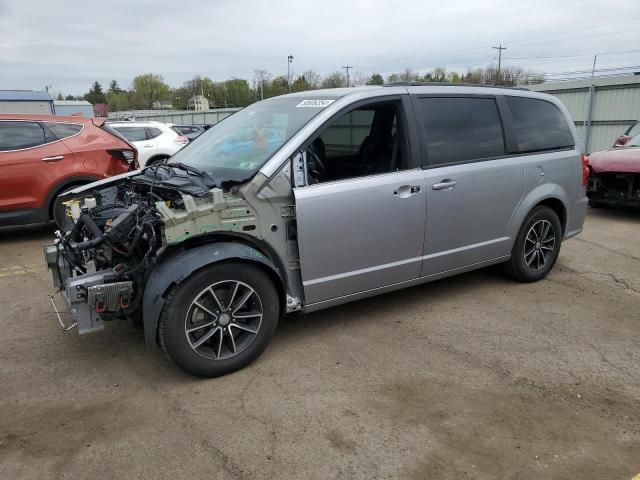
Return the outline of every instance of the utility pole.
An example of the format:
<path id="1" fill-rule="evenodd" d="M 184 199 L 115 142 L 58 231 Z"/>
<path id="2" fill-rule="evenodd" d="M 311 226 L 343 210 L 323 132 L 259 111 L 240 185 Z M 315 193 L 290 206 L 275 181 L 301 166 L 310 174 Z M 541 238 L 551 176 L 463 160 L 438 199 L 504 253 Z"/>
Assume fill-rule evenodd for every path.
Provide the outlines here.
<path id="1" fill-rule="evenodd" d="M 497 78 L 498 76 L 497 83 L 499 85 L 501 85 L 501 56 L 502 50 L 506 50 L 508 48 L 506 47 L 502 47 L 501 43 L 498 47 L 493 47 L 491 48 L 499 50 L 498 66 L 497 73 Z"/>
<path id="2" fill-rule="evenodd" d="M 289 92 L 290 94 L 292 90 L 291 87 L 290 67 L 290 66 L 293 61 L 293 57 L 294 58 L 292 55 L 288 55 L 288 59 L 287 76 L 288 86 Z"/>
<path id="3" fill-rule="evenodd" d="M 350 65 L 346 65 L 342 67 L 342 68 L 346 70 L 346 73 L 347 87 L 350 87 L 350 79 L 349 70 L 353 68 L 354 67 Z"/>

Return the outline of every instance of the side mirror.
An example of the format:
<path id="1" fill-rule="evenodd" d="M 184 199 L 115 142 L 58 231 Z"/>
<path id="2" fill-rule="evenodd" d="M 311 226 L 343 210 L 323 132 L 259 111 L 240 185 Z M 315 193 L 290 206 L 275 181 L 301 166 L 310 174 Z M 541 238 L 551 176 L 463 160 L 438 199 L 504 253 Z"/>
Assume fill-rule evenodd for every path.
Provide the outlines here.
<path id="1" fill-rule="evenodd" d="M 613 146 L 614 148 L 616 147 L 620 147 L 624 146 L 628 143 L 631 138 L 631 137 L 627 135 L 623 135 L 617 138 Z"/>

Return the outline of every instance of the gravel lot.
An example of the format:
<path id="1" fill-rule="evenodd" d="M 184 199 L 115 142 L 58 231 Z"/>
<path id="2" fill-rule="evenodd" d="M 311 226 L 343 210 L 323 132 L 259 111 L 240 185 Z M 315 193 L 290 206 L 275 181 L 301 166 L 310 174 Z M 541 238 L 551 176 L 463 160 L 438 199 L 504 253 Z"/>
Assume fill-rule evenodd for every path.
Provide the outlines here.
<path id="1" fill-rule="evenodd" d="M 0 229 L 0 478 L 280 478 L 329 479 L 333 478 L 476 479 L 512 478 L 631 479 L 640 469 L 640 213 L 592 209 L 582 235 L 564 244 L 556 268 L 548 279 L 528 286 L 511 282 L 492 269 L 476 272 L 309 315 L 285 318 L 267 352 L 249 368 L 221 379 L 197 380 L 182 373 L 164 359 L 145 350 L 142 333 L 119 321 L 93 337 L 61 332 L 49 309 L 46 294 L 52 291 L 49 275 L 44 271 L 40 245 L 51 238 L 52 227 Z"/>

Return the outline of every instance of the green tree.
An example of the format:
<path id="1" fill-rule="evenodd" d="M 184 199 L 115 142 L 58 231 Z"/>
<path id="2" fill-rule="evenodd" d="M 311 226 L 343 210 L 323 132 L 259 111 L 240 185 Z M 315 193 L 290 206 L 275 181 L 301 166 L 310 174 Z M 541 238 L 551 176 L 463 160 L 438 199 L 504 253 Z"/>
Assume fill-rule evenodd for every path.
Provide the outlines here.
<path id="1" fill-rule="evenodd" d="M 164 78 L 160 75 L 151 73 L 136 76 L 133 80 L 133 108 L 146 109 L 151 108 L 152 103 L 157 100 L 167 100 L 170 96 L 170 87 L 164 82 Z"/>
<path id="2" fill-rule="evenodd" d="M 105 96 L 101 84 L 96 80 L 88 93 L 84 95 L 84 99 L 88 101 L 92 104 L 103 103 L 105 102 Z"/>
<path id="3" fill-rule="evenodd" d="M 113 93 L 118 93 L 122 92 L 122 90 L 119 86 L 117 81 L 114 79 L 110 81 L 108 92 Z"/>
<path id="4" fill-rule="evenodd" d="M 267 98 L 282 95 L 288 93 L 288 85 L 287 78 L 281 75 L 273 78 L 265 87 L 265 98 Z"/>
<path id="5" fill-rule="evenodd" d="M 399 82 L 400 80 L 400 75 L 396 73 L 391 73 L 387 78 L 387 83 Z"/>
<path id="6" fill-rule="evenodd" d="M 76 97 L 72 95 L 68 95 L 63 99 L 68 100 L 76 100 Z"/>
<path id="7" fill-rule="evenodd" d="M 63 96 L 62 93 L 58 93 L 56 99 L 57 100 L 63 100 Z"/>
<path id="8" fill-rule="evenodd" d="M 312 70 L 306 70 L 302 75 L 308 84 L 311 89 L 316 89 L 320 88 L 321 84 L 321 78 L 319 74 Z"/>
<path id="9" fill-rule="evenodd" d="M 323 80 L 322 84 L 322 88 L 337 88 L 346 86 L 346 77 L 341 71 L 337 71 L 330 74 Z"/>
<path id="10" fill-rule="evenodd" d="M 304 91 L 311 90 L 311 86 L 303 74 L 303 75 L 300 76 L 296 78 L 292 84 L 292 91 L 295 92 L 299 92 Z"/>
<path id="11" fill-rule="evenodd" d="M 226 106 L 233 107 L 243 107 L 249 105 L 252 101 L 252 93 L 248 82 L 243 79 L 232 79 L 224 82 L 225 96 L 227 102 Z"/>
<path id="12" fill-rule="evenodd" d="M 367 85 L 383 85 L 384 83 L 384 78 L 378 73 L 373 73 L 367 82 Z"/>
<path id="13" fill-rule="evenodd" d="M 108 105 L 110 111 L 114 112 L 119 111 L 128 110 L 132 108 L 132 104 L 130 98 L 131 94 L 127 92 L 121 90 L 119 91 L 108 91 L 106 95 L 106 102 Z"/>

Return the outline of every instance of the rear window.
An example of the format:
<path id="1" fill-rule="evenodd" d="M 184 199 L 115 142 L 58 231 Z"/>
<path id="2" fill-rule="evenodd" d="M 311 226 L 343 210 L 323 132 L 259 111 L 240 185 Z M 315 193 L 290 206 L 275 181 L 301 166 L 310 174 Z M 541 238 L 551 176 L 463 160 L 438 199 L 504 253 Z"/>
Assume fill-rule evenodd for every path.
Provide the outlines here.
<path id="1" fill-rule="evenodd" d="M 138 141 L 143 141 L 147 139 L 146 131 L 144 127 L 112 127 L 122 135 L 129 141 L 133 142 Z"/>
<path id="2" fill-rule="evenodd" d="M 429 164 L 435 165 L 497 157 L 505 155 L 505 148 L 502 127 L 495 99 L 489 98 L 445 97 L 432 97 L 419 99 L 423 119 Z"/>
<path id="3" fill-rule="evenodd" d="M 0 151 L 7 151 L 16 150 L 34 147 L 47 143 L 47 139 L 45 135 L 45 130 L 41 125 L 35 122 L 13 121 L 0 121 Z"/>
<path id="4" fill-rule="evenodd" d="M 45 124 L 54 135 L 57 139 L 61 140 L 72 136 L 78 134 L 82 130 L 83 126 L 80 124 L 45 122 Z"/>
<path id="5" fill-rule="evenodd" d="M 576 145 L 571 131 L 563 114 L 553 103 L 539 99 L 522 97 L 506 96 L 513 121 L 513 128 L 518 144 L 518 151 L 523 153 L 568 148 L 572 148 Z"/>
<path id="6" fill-rule="evenodd" d="M 148 139 L 152 139 L 157 137 L 161 135 L 163 133 L 162 130 L 159 129 L 154 127 L 149 127 L 148 129 L 147 127 Z"/>

